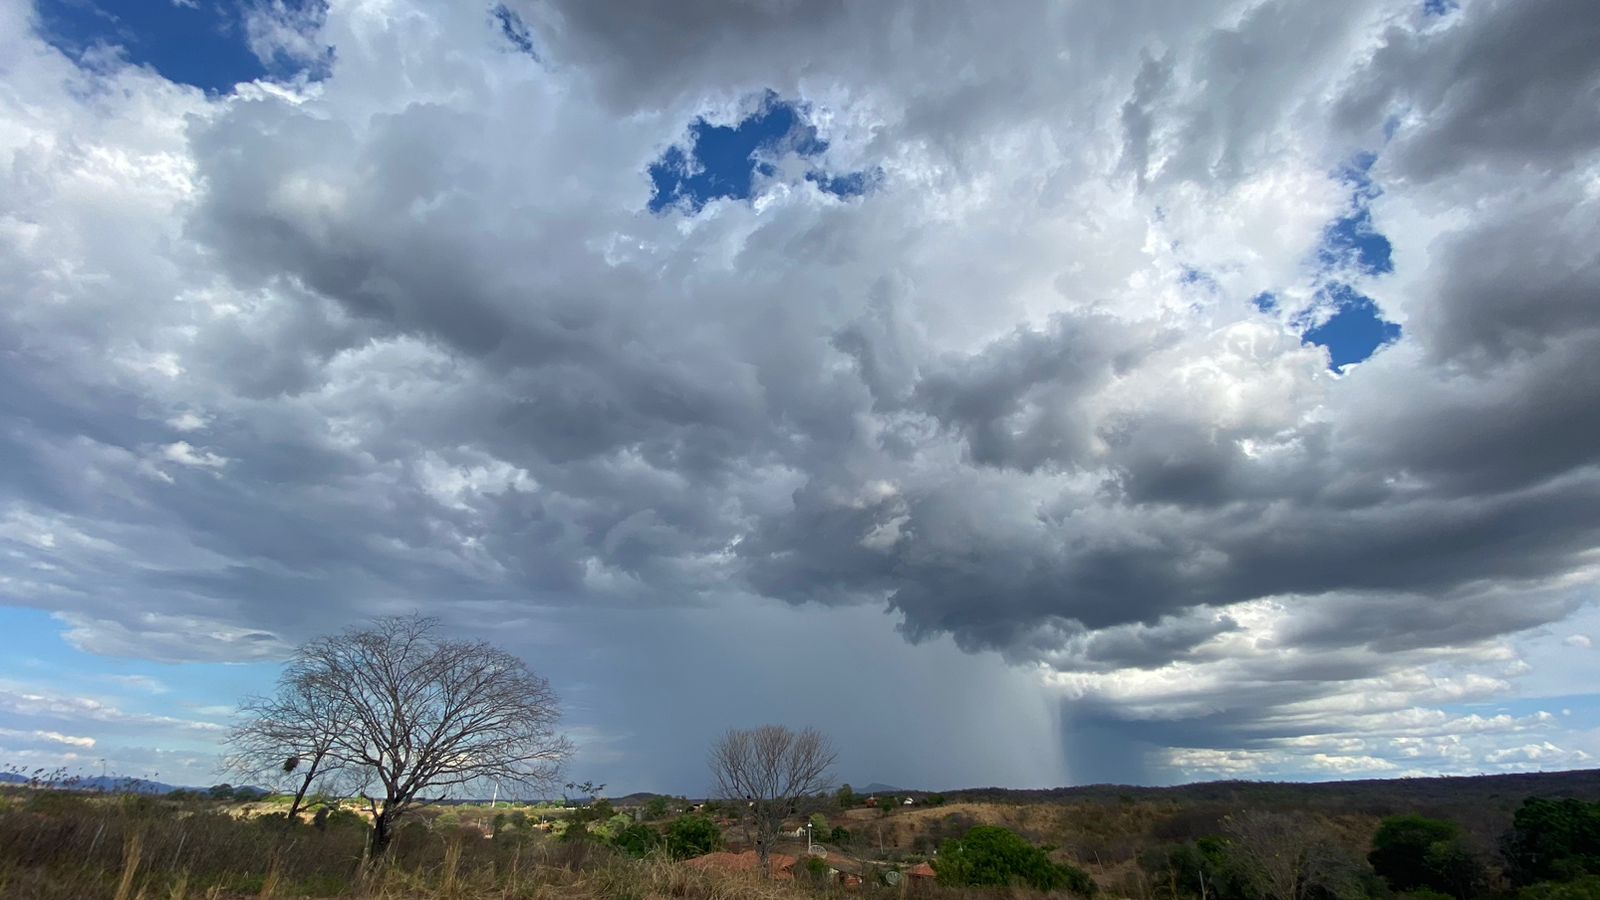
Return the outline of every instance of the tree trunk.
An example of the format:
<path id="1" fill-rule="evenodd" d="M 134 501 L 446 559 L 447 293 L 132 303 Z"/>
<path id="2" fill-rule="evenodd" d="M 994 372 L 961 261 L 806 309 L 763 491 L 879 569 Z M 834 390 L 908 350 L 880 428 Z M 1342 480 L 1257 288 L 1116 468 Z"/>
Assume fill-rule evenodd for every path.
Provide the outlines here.
<path id="1" fill-rule="evenodd" d="M 315 765 L 313 765 L 307 773 L 295 794 L 287 815 L 287 822 L 291 825 L 296 824 L 298 815 L 301 810 L 305 796 L 315 776 Z"/>
<path id="2" fill-rule="evenodd" d="M 767 841 L 761 839 L 757 844 L 757 848 L 759 863 L 759 868 L 764 879 L 771 879 L 773 875 L 771 868 L 770 853 L 770 847 Z"/>
<path id="3" fill-rule="evenodd" d="M 369 848 L 371 857 L 376 858 L 383 856 L 393 837 L 393 816 L 387 809 L 376 814 L 374 818 Z"/>

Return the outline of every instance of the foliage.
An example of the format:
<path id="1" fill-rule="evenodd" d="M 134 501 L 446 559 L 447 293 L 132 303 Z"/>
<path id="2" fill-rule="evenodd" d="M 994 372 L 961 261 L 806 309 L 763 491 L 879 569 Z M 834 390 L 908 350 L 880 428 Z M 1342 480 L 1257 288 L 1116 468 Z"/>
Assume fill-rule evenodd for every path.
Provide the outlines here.
<path id="1" fill-rule="evenodd" d="M 859 800 L 855 792 L 849 784 L 845 782 L 838 790 L 835 795 L 838 806 L 842 809 L 849 809 L 859 804 Z"/>
<path id="2" fill-rule="evenodd" d="M 828 864 L 818 857 L 806 857 L 801 864 L 802 870 L 808 879 L 814 883 L 820 883 L 827 880 L 829 873 Z"/>
<path id="3" fill-rule="evenodd" d="M 1516 812 L 1510 831 L 1503 841 L 1502 852 L 1507 864 L 1507 874 L 1515 885 L 1528 885 L 1539 881 L 1572 879 L 1585 874 L 1600 875 L 1600 804 L 1570 798 L 1560 799 L 1529 797 Z"/>
<path id="4" fill-rule="evenodd" d="M 1515 895 L 1516 900 L 1600 900 L 1600 876 L 1587 875 L 1569 881 L 1561 882 L 1541 882 L 1521 888 Z"/>
<path id="5" fill-rule="evenodd" d="M 669 799 L 663 796 L 657 796 L 651 798 L 643 807 L 644 816 L 648 819 L 653 820 L 664 818 L 669 814 L 671 805 Z"/>
<path id="6" fill-rule="evenodd" d="M 612 844 L 632 857 L 641 858 L 665 848 L 664 837 L 655 829 L 642 823 L 634 823 L 618 831 L 612 839 Z"/>
<path id="7" fill-rule="evenodd" d="M 1467 843 L 1456 823 L 1410 814 L 1385 818 L 1373 838 L 1373 846 L 1368 858 L 1374 870 L 1395 891 L 1433 890 L 1462 900 L 1475 894 L 1487 881 L 1487 871 L 1483 862 Z"/>
<path id="8" fill-rule="evenodd" d="M 1147 849 L 1140 857 L 1140 866 L 1149 877 L 1154 893 L 1163 898 L 1207 897 L 1211 900 L 1252 900 L 1253 894 L 1246 874 L 1231 853 L 1228 840 L 1211 835 L 1190 843 Z"/>
<path id="9" fill-rule="evenodd" d="M 722 849 L 722 834 L 715 822 L 701 815 L 685 815 L 668 824 L 665 837 L 668 852 L 673 858 L 682 859 L 695 857 Z"/>
<path id="10" fill-rule="evenodd" d="M 935 865 L 939 883 L 949 885 L 1004 887 L 1019 883 L 1044 891 L 1063 890 L 1082 896 L 1093 895 L 1096 885 L 1085 872 L 1072 866 L 1053 862 L 1043 850 L 1029 843 L 1018 834 L 1000 826 L 976 826 L 962 838 L 946 841 Z"/>

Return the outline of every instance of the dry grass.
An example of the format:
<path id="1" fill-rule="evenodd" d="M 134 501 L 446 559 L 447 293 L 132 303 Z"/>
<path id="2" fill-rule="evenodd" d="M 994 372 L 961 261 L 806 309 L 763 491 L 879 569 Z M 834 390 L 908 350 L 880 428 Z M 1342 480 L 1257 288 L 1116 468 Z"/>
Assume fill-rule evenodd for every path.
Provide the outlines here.
<path id="1" fill-rule="evenodd" d="M 504 832 L 490 840 L 471 828 L 432 828 L 420 822 L 402 828 L 387 856 L 377 863 L 363 860 L 365 830 L 356 823 L 324 830 L 265 819 L 241 819 L 218 807 L 133 797 L 99 797 L 57 792 L 15 790 L 0 792 L 0 897 L 20 900 L 224 900 L 344 897 L 372 900 L 818 900 L 822 898 L 898 898 L 910 895 L 930 899 L 1040 897 L 1028 892 L 957 890 L 928 885 L 919 890 L 868 888 L 846 891 L 836 885 L 765 881 L 753 874 L 696 870 L 664 859 L 632 860 L 598 844 L 557 842 L 534 830 Z"/>

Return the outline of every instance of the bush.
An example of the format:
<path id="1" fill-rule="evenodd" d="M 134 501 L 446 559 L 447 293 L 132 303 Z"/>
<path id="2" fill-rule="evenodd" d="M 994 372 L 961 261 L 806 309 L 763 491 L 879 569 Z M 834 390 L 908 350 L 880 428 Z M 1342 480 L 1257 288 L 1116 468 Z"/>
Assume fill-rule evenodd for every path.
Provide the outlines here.
<path id="1" fill-rule="evenodd" d="M 1541 881 L 1566 881 L 1585 875 L 1600 875 L 1600 803 L 1592 803 L 1570 798 L 1557 800 L 1530 796 L 1515 813 L 1512 828 L 1503 841 L 1503 854 L 1507 863 L 1507 873 L 1515 885 L 1527 885 Z"/>
<path id="2" fill-rule="evenodd" d="M 1251 900 L 1254 894 L 1247 875 L 1229 852 L 1228 841 L 1218 837 L 1205 837 L 1193 842 L 1147 850 L 1139 858 L 1140 866 L 1147 874 L 1156 895 L 1164 898 L 1205 897 L 1217 900 Z"/>
<path id="3" fill-rule="evenodd" d="M 667 850 L 672 857 L 679 859 L 691 858 L 715 851 L 722 847 L 722 833 L 715 823 L 705 816 L 689 815 L 674 820 L 667 828 L 666 837 Z"/>
<path id="4" fill-rule="evenodd" d="M 1600 900 L 1600 877 L 1591 875 L 1564 882 L 1543 882 L 1524 887 L 1516 893 L 1516 900 Z"/>
<path id="5" fill-rule="evenodd" d="M 1374 837 L 1368 860 L 1376 873 L 1384 879 L 1393 890 L 1405 892 L 1423 890 L 1439 892 L 1462 900 L 1475 894 L 1487 881 L 1487 872 L 1483 862 L 1466 842 L 1458 826 L 1451 822 L 1410 814 L 1384 819 Z"/>
<path id="6" fill-rule="evenodd" d="M 1014 832 L 999 826 L 979 826 L 973 828 L 962 838 L 946 841 L 935 865 L 939 883 L 948 885 L 1003 887 L 1021 883 L 1043 891 L 1064 890 L 1082 896 L 1091 896 L 1097 888 L 1087 873 L 1075 867 L 1051 861 L 1045 851 L 1032 845 Z"/>
<path id="7" fill-rule="evenodd" d="M 614 846 L 633 857 L 642 858 L 656 851 L 663 849 L 665 842 L 662 835 L 652 828 L 641 823 L 634 823 L 618 831 L 612 840 Z"/>

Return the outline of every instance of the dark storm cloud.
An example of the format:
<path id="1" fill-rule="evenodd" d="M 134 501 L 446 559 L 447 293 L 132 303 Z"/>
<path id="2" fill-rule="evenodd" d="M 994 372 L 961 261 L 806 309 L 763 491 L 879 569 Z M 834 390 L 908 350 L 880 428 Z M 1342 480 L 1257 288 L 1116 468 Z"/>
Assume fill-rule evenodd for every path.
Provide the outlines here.
<path id="1" fill-rule="evenodd" d="M 1535 173 L 1566 170 L 1589 156 L 1600 137 L 1600 62 L 1591 50 L 1600 38 L 1600 19 L 1593 4 L 1580 0 L 1486 0 L 1464 7 L 1441 24 L 1419 29 L 1392 27 L 1338 106 L 1350 120 L 1372 128 L 1391 115 L 1401 118 L 1395 146 L 1389 150 L 1397 176 L 1424 181 L 1448 177 L 1467 167 Z"/>
<path id="2" fill-rule="evenodd" d="M 1306 734 L 1305 719 L 1392 679 L 1394 703 L 1441 702 L 1505 683 L 1415 676 L 1572 613 L 1600 532 L 1597 216 L 1590 103 L 1552 100 L 1562 79 L 1590 98 L 1596 67 L 1574 49 L 1600 14 L 1556 2 L 1471 4 L 1437 22 L 1410 6 L 1263 3 L 1223 15 L 1203 4 L 1001 9 L 820 3 L 568 4 L 519 9 L 540 57 L 490 52 L 494 23 L 449 9 L 378 21 L 334 3 L 317 39 L 340 50 L 326 82 L 211 101 L 173 93 L 134 70 L 103 76 L 168 113 L 106 112 L 61 89 L 63 61 L 44 56 L 28 89 L 81 119 L 43 125 L 11 105 L 12 120 L 76 139 L 16 148 L 4 276 L 23 299 L 0 318 L 0 372 L 23 389 L 0 396 L 9 598 L 67 614 L 81 647 L 168 659 L 272 656 L 293 640 L 367 613 L 428 607 L 467 627 L 589 647 L 614 639 L 624 661 L 654 636 L 609 621 L 614 609 L 661 616 L 649 659 L 668 666 L 701 637 L 754 673 L 737 709 L 749 712 L 804 659 L 765 669 L 745 630 L 851 618 L 885 608 L 927 653 L 992 652 L 1074 696 L 1075 734 L 1121 734 L 1126 747 L 1227 750 Z M 769 88 L 804 112 L 845 169 L 883 172 L 872 193 L 841 200 L 804 178 L 814 161 L 778 148 L 750 197 L 651 213 L 648 169 L 700 119 L 734 120 Z M 1405 328 L 1400 342 L 1335 377 L 1298 322 L 1250 305 L 1263 283 L 1299 310 L 1332 278 L 1348 278 Z M 1371 227 L 1394 243 L 1392 274 L 1323 251 L 1329 226 L 1352 214 L 1343 172 L 1356 150 L 1374 154 Z M 1519 67 L 1508 47 L 1547 38 L 1555 51 Z M 103 187 L 120 164 L 156 174 Z M 853 657 L 829 643 L 825 664 L 848 670 Z M 952 687 L 930 673 L 923 698 Z M 681 678 L 716 677 L 697 662 Z"/>

